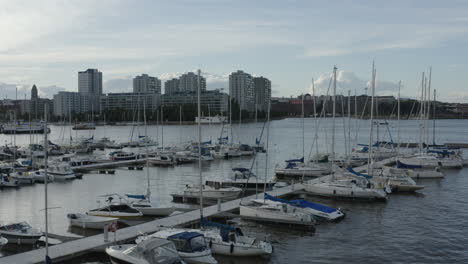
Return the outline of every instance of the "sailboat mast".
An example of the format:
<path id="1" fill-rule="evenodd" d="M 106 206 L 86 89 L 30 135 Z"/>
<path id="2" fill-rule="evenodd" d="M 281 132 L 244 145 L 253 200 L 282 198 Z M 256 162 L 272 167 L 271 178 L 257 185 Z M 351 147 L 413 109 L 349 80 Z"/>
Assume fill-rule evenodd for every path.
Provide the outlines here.
<path id="1" fill-rule="evenodd" d="M 335 65 L 334 69 L 333 74 L 334 81 L 333 79 L 333 91 L 332 104 L 333 102 L 332 109 L 333 107 L 332 114 L 332 136 L 331 155 L 331 171 L 334 176 L 334 169 L 335 151 L 335 125 L 336 105 L 336 80 L 337 68 Z"/>
<path id="2" fill-rule="evenodd" d="M 315 126 L 318 127 L 317 120 L 316 103 L 316 97 L 314 83 L 314 78 L 312 78 L 312 88 L 313 98 L 314 116 Z M 315 136 L 314 143 L 316 147 L 316 157 L 318 157 L 319 148 L 318 147 L 318 133 L 316 133 Z"/>
<path id="3" fill-rule="evenodd" d="M 429 70 L 429 79 L 427 87 L 427 105 L 426 110 L 427 108 L 426 121 L 426 127 L 425 125 L 426 133 L 426 142 L 429 146 L 429 123 L 431 104 L 431 83 L 432 71 L 432 67 L 430 67 Z"/>
<path id="4" fill-rule="evenodd" d="M 45 194 L 44 198 L 45 206 L 45 241 L 46 257 L 46 261 L 48 257 L 48 177 L 47 173 L 48 169 L 48 138 L 47 117 L 48 106 L 46 103 L 44 106 L 44 188 Z"/>
<path id="5" fill-rule="evenodd" d="M 401 85 L 401 81 L 399 81 L 398 86 L 398 96 L 397 113 L 398 124 L 397 133 L 397 154 L 400 154 L 400 102 L 401 98 L 400 97 Z"/>
<path id="6" fill-rule="evenodd" d="M 203 184 L 202 174 L 201 153 L 202 155 L 201 146 L 201 126 L 200 119 L 201 115 L 200 96 L 200 70 L 198 70 L 197 87 L 197 97 L 198 119 L 198 158 L 199 176 L 199 180 L 200 200 L 200 219 L 203 219 Z"/>
<path id="7" fill-rule="evenodd" d="M 164 129 L 163 131 L 164 127 L 164 119 L 163 104 L 161 107 L 161 147 L 164 152 Z"/>
<path id="8" fill-rule="evenodd" d="M 233 138 L 232 121 L 232 99 L 230 94 L 229 97 L 229 115 L 230 129 L 231 143 L 233 143 Z"/>
<path id="9" fill-rule="evenodd" d="M 369 138 L 368 163 L 368 167 L 367 171 L 369 175 L 371 172 L 371 167 L 373 151 L 372 143 L 373 141 L 373 129 L 374 123 L 373 125 L 374 111 L 374 106 L 375 86 L 375 76 L 376 74 L 375 65 L 373 61 L 372 67 L 372 71 L 371 90 L 371 95 L 370 124 L 370 134 Z"/>
<path id="10" fill-rule="evenodd" d="M 435 132 L 436 115 L 436 89 L 434 89 L 433 100 L 433 145 L 436 145 Z"/>
<path id="11" fill-rule="evenodd" d="M 302 94 L 302 155 L 303 153 L 302 157 L 305 158 L 305 131 L 304 133 L 305 127 L 304 121 L 305 116 L 304 109 L 304 94 Z"/>
<path id="12" fill-rule="evenodd" d="M 179 130 L 180 144 L 182 144 L 182 105 L 180 105 L 179 110 Z"/>
<path id="13" fill-rule="evenodd" d="M 150 198 L 151 194 L 150 187 L 149 167 L 149 154 L 148 147 L 149 141 L 147 141 L 146 145 L 145 143 L 146 161 L 146 166 L 147 186 L 147 194 L 146 194 L 148 202 L 150 202 Z M 146 111 L 146 98 L 144 98 L 143 103 L 143 116 L 145 132 L 145 139 L 148 140 L 147 126 Z"/>
<path id="14" fill-rule="evenodd" d="M 271 99 L 269 99 L 268 103 L 267 122 L 266 142 L 266 144 L 265 151 L 266 149 L 265 156 L 265 166 L 264 185 L 264 194 L 266 194 L 267 177 L 268 167 L 268 162 L 269 144 L 269 135 L 270 119 L 270 115 Z M 265 201 L 265 197 L 264 195 L 264 199 Z"/>
<path id="15" fill-rule="evenodd" d="M 348 90 L 348 142 L 347 155 L 348 163 L 350 162 L 351 150 L 351 104 L 350 106 L 351 100 L 351 90 Z"/>
<path id="16" fill-rule="evenodd" d="M 424 76 L 424 72 L 422 73 L 421 88 L 421 92 L 420 111 L 420 123 L 421 121 L 420 127 L 420 131 L 419 140 L 420 138 L 419 151 L 422 152 L 423 150 L 423 136 L 422 138 L 423 132 L 423 122 L 422 124 L 424 113 L 423 101 L 424 95 L 424 81 L 425 77 Z"/>

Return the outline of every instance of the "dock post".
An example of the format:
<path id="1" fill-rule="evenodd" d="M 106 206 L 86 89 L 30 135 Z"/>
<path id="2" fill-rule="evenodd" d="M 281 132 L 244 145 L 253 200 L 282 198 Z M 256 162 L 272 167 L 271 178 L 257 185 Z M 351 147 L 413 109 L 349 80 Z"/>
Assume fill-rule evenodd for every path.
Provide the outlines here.
<path id="1" fill-rule="evenodd" d="M 108 232 L 109 224 L 105 224 L 104 227 L 104 242 L 109 242 Z"/>
<path id="2" fill-rule="evenodd" d="M 217 202 L 217 209 L 219 213 L 221 210 L 221 199 L 218 199 Z"/>

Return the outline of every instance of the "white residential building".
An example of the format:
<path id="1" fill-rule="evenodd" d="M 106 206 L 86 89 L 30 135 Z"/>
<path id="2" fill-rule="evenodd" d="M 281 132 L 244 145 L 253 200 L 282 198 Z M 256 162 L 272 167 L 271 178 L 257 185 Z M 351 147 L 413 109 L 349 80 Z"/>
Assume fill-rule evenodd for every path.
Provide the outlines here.
<path id="1" fill-rule="evenodd" d="M 90 101 L 90 108 L 86 112 L 90 111 L 97 112 L 99 111 L 99 99 L 103 92 L 102 72 L 101 72 L 96 69 L 88 69 L 78 73 L 78 89 L 79 93 L 83 95 L 87 95 L 91 96 Z"/>
<path id="2" fill-rule="evenodd" d="M 179 88 L 178 92 L 183 92 L 181 93 L 189 92 L 196 93 L 198 89 L 198 75 L 192 72 L 188 72 L 188 73 L 181 75 L 179 79 Z M 200 90 L 205 92 L 206 88 L 206 79 L 202 76 L 200 76 Z"/>
<path id="3" fill-rule="evenodd" d="M 229 93 L 231 97 L 236 100 L 242 110 L 254 111 L 255 104 L 254 83 L 253 78 L 251 75 L 240 70 L 236 71 L 238 72 L 234 72 L 229 75 Z"/>
<path id="4" fill-rule="evenodd" d="M 53 96 L 54 100 L 53 99 L 54 106 L 53 108 L 55 116 L 62 116 L 60 117 L 69 116 L 69 114 L 85 113 L 89 112 L 90 106 L 91 96 L 86 94 L 82 94 L 78 92 L 74 92 L 60 91 L 59 93 Z"/>
<path id="5" fill-rule="evenodd" d="M 156 77 L 149 76 L 148 74 L 143 74 L 139 76 L 136 76 L 133 80 L 133 92 L 136 93 L 154 93 L 161 94 L 161 80 L 160 80 Z"/>

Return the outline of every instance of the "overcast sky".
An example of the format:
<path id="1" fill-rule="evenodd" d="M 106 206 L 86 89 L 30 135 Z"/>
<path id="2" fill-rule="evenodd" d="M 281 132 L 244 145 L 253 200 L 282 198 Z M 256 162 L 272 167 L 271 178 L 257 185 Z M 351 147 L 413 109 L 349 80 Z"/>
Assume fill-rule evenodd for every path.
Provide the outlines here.
<path id="1" fill-rule="evenodd" d="M 267 77 L 273 82 L 273 96 L 291 96 L 310 91 L 312 77 L 318 91 L 323 92 L 328 85 L 328 79 L 335 64 L 339 70 L 339 92 L 350 90 L 362 94 L 371 74 L 372 59 L 377 64 L 378 94 L 396 94 L 398 80 L 402 81 L 402 96 L 415 96 L 418 92 L 422 72 L 433 66 L 432 87 L 437 89 L 440 100 L 454 102 L 468 102 L 468 1 L 246 1 L 199 0 L 175 1 L 71 1 L 16 1 L 0 0 L 0 97 L 14 97 L 15 87 L 19 87 L 19 97 L 29 96 L 30 85 L 36 83 L 42 96 L 50 96 L 61 89 L 77 91 L 77 72 L 89 68 L 96 68 L 103 72 L 105 93 L 131 91 L 131 78 L 144 72 L 164 79 L 200 68 L 207 78 L 209 88 L 227 88 L 228 73 L 241 69 L 254 75 Z"/>

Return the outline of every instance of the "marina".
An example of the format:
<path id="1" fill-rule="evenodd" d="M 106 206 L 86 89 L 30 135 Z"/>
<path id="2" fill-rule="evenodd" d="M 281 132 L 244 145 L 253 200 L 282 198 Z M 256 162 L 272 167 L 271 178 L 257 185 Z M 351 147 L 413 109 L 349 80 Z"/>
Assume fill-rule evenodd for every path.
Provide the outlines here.
<path id="1" fill-rule="evenodd" d="M 127 169 L 127 164 L 121 166 L 113 166 L 116 174 L 106 174 L 84 173 L 83 180 L 73 181 L 65 185 L 54 183 L 50 183 L 50 192 L 55 197 L 54 190 L 56 186 L 61 189 L 69 185 L 74 186 L 72 190 L 86 182 L 95 182 L 91 185 L 102 184 L 106 182 L 111 183 L 117 181 L 129 182 L 131 175 L 136 173 L 141 176 L 130 181 L 136 180 L 135 184 L 136 189 L 128 189 L 128 186 L 120 191 L 122 193 L 142 193 L 144 189 L 143 185 L 137 186 L 145 181 L 146 168 L 141 171 Z M 162 225 L 167 226 L 190 226 L 199 222 L 199 212 L 197 210 L 181 214 L 127 227 L 117 231 L 116 237 L 119 241 L 127 243 L 132 241 L 138 234 L 145 233 L 150 233 L 156 231 L 155 227 Z M 113 242 L 104 243 L 104 236 L 100 234 L 67 242 L 49 247 L 50 251 L 49 255 L 55 260 L 65 259 L 75 261 L 73 257 L 82 254 L 89 254 L 90 251 L 94 251 L 98 248 L 101 248 L 101 253 L 105 247 L 113 244 Z M 203 170 L 205 175 L 205 179 L 215 181 L 232 177 L 231 167 L 239 167 L 240 164 L 244 167 L 251 167 L 252 157 L 214 161 L 207 163 L 203 163 Z M 177 175 L 190 175 L 189 171 L 196 165 L 188 164 L 184 164 L 173 168 L 161 167 L 149 167 L 151 178 L 159 182 L 155 176 L 164 173 L 168 175 L 163 178 L 168 179 L 173 179 L 171 185 L 180 186 L 178 190 L 183 190 L 187 178 L 180 179 L 179 185 L 177 183 Z M 268 194 L 280 197 L 288 196 L 292 194 L 302 197 L 306 197 L 311 201 L 317 201 L 334 206 L 338 204 L 344 204 L 349 208 L 353 208 L 349 201 L 328 201 L 321 198 L 315 198 L 306 194 L 301 183 L 294 183 L 294 186 L 280 187 L 268 192 Z M 225 219 L 225 215 L 231 214 L 230 218 L 235 217 L 241 199 L 231 201 L 223 202 L 218 205 L 216 200 L 212 201 L 212 205 L 205 209 L 205 216 L 208 217 L 218 215 Z M 154 196 L 155 192 L 159 203 L 163 205 L 171 205 L 170 194 L 178 191 L 172 188 L 167 188 L 153 183 L 151 188 Z M 37 263 L 41 261 L 43 254 L 43 249 L 29 251 L 21 254 L 13 255 L 9 257 L 0 258 L 0 263 L 9 263 L 8 261 L 18 260 L 24 257 L 30 258 L 31 263 Z M 66 219 L 66 213 L 75 213 L 81 210 L 73 210 L 73 207 L 67 210 L 60 208 L 51 210 L 52 215 L 56 215 L 58 211 L 64 212 L 63 220 L 56 221 L 51 227 L 53 232 L 65 236 L 69 233 L 59 230 L 61 225 L 63 230 L 67 230 L 68 221 Z M 252 194 L 248 197 L 243 198 L 246 200 L 253 199 L 256 197 L 262 197 L 263 186 L 261 182 L 263 179 L 261 170 L 254 167 L 253 171 L 255 171 L 259 181 L 258 194 Z M 272 164 L 279 163 L 292 154 L 281 154 L 274 149 L 282 149 L 278 146 L 273 148 L 271 154 L 275 158 L 270 161 Z M 269 230 L 275 230 L 274 223 L 268 223 L 268 219 L 264 222 L 252 221 L 256 219 L 240 216 L 240 220 L 254 223 L 257 222 L 265 228 Z M 295 118 L 290 120 L 274 121 L 272 130 L 273 137 L 282 133 L 275 130 L 274 125 L 278 125 L 282 122 L 296 122 Z M 336 224 L 336 228 L 342 225 L 346 225 L 347 221 L 356 217 L 353 212 L 348 212 L 344 221 Z M 22 192 L 42 187 L 37 186 L 23 187 L 15 191 L 19 194 Z M 95 207 L 92 195 L 88 195 L 89 210 Z M 324 227 L 323 225 L 317 226 L 311 225 L 316 233 L 322 233 L 320 229 Z M 384 205 L 368 205 L 378 207 L 385 206 L 385 204 L 391 204 L 391 200 L 395 199 L 393 194 Z M 392 159 L 383 161 L 379 166 L 383 166 L 386 162 L 388 166 L 396 161 Z M 358 172 L 364 172 L 368 166 L 362 166 L 354 169 Z M 274 167 L 269 167 L 269 178 L 273 178 L 274 172 Z M 36 218 L 27 219 L 33 226 L 37 226 Z M 254 124 L 246 124 L 244 129 L 255 129 Z M 311 181 L 326 181 L 328 175 Z M 0 196 L 9 195 L 10 191 L 2 190 Z M 278 228 L 284 228 L 290 224 L 284 221 Z M 193 184 L 197 183 L 196 175 L 191 174 Z M 95 197 L 109 192 L 95 192 L 94 197 Z M 113 185 L 112 190 L 118 191 L 120 185 Z M 449 171 L 444 181 L 447 181 L 447 177 L 458 177 L 449 175 L 454 173 Z M 277 261 L 274 253 L 271 260 L 274 264 Z M 257 158 L 261 161 L 264 154 L 258 154 Z M 416 197 L 408 196 L 402 196 L 408 199 L 413 199 Z M 7 205 L 4 203 L 5 199 L 2 199 L 2 208 Z M 103 177 L 104 182 L 100 181 L 96 182 L 100 177 Z M 72 191 L 79 193 L 81 188 Z M 81 199 L 76 201 L 77 205 L 81 203 Z M 53 256 L 54 252 L 59 252 L 61 253 Z M 174 138 L 174 142 L 178 142 L 178 138 Z M 107 127 L 106 130 L 117 128 Z M 219 173 L 221 172 L 223 176 L 220 179 Z M 281 130 L 282 125 L 276 129 Z M 143 166 L 145 161 L 140 161 Z M 95 132 L 99 132 L 99 126 Z M 165 181 L 161 177 L 161 183 Z M 58 204 L 52 203 L 53 207 Z M 300 232 L 300 228 L 295 232 Z M 314 239 L 314 234 L 310 239 Z M 57 247 L 56 251 L 52 248 Z M 52 128 L 52 137 L 54 130 Z M 71 248 L 66 251 L 65 248 Z M 427 186 L 427 182 L 423 183 Z M 193 202 L 199 202 L 198 200 Z M 358 202 L 358 208 L 360 207 Z"/>

